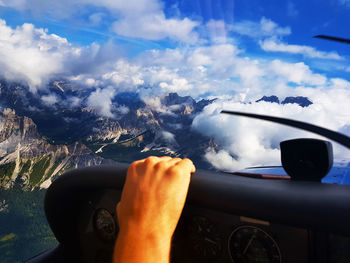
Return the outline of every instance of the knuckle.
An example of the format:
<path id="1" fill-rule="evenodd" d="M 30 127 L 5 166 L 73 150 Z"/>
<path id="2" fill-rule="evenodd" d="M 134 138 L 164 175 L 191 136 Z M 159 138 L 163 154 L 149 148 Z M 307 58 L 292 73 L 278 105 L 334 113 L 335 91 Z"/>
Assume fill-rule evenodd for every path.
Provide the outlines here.
<path id="1" fill-rule="evenodd" d="M 177 174 L 179 174 L 181 170 L 181 168 L 180 170 L 178 166 L 172 166 L 167 170 L 168 174 L 172 175 Z"/>
<path id="2" fill-rule="evenodd" d="M 190 159 L 186 158 L 184 158 L 183 161 L 189 163 L 189 164 L 193 164 L 193 163 Z"/>
<path id="3" fill-rule="evenodd" d="M 136 167 L 137 163 L 135 162 L 133 162 L 128 168 L 127 173 L 128 175 L 133 173 L 136 169 Z"/>
<path id="4" fill-rule="evenodd" d="M 140 173 L 140 170 L 142 170 L 143 163 L 139 161 L 136 161 L 132 163 L 129 167 L 127 171 L 127 178 L 132 179 L 133 179 L 137 178 Z"/>
<path id="5" fill-rule="evenodd" d="M 148 165 L 149 164 L 154 164 L 156 161 L 156 157 L 152 156 L 150 156 L 145 159 L 145 163 Z"/>
<path id="6" fill-rule="evenodd" d="M 166 163 L 163 161 L 156 163 L 155 168 L 155 169 L 160 170 L 162 170 L 166 168 Z"/>
<path id="7" fill-rule="evenodd" d="M 131 168 L 135 168 L 137 164 L 137 161 L 135 161 L 128 167 Z"/>

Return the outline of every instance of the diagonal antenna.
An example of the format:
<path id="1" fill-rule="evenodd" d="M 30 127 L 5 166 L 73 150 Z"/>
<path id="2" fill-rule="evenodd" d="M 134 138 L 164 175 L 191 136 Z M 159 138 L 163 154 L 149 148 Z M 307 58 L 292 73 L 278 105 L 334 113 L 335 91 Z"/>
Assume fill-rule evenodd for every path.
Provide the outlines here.
<path id="1" fill-rule="evenodd" d="M 313 37 L 316 38 L 317 38 L 329 40 L 343 43 L 350 44 L 350 39 L 336 37 L 324 35 L 317 35 Z"/>
<path id="2" fill-rule="evenodd" d="M 221 113 L 233 115 L 240 116 L 248 117 L 257 119 L 269 121 L 280 124 L 285 125 L 304 130 L 323 136 L 340 144 L 350 149 L 350 137 L 337 132 L 308 123 L 294 120 L 285 118 L 275 117 L 270 116 L 266 115 L 263 115 L 248 113 L 234 111 L 230 111 L 223 110 Z"/>

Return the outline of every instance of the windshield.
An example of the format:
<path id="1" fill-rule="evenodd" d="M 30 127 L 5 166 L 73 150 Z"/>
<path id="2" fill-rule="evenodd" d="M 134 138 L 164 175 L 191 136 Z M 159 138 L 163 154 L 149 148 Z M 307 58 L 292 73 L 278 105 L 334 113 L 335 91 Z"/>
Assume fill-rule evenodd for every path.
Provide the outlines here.
<path id="1" fill-rule="evenodd" d="M 280 166 L 279 143 L 284 140 L 302 137 L 319 138 L 309 133 L 272 123 L 220 114 L 221 110 L 233 110 L 301 120 L 350 135 L 350 45 L 313 37 L 320 34 L 349 39 L 349 22 L 350 0 L 311 1 L 205 0 L 182 1 L 168 0 L 88 1 L 0 0 L 0 262 L 19 262 L 57 244 L 44 218 L 42 203 L 45 191 L 56 177 L 71 169 L 95 165 L 114 165 L 118 162 L 130 162 L 152 155 L 166 155 L 191 158 L 198 169 L 234 171 L 253 166 Z M 347 150 L 333 143 L 335 161 L 341 161 L 350 157 Z"/>

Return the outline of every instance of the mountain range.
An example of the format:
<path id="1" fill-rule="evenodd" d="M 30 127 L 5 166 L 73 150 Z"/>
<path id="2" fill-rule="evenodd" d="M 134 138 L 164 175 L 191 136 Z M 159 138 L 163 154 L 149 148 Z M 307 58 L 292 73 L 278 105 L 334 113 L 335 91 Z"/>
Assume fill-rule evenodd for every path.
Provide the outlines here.
<path id="1" fill-rule="evenodd" d="M 128 110 L 120 114 L 116 110 L 114 118 L 101 116 L 96 110 L 85 105 L 89 93 L 82 89 L 75 88 L 68 83 L 60 82 L 54 82 L 50 84 L 49 92 L 59 98 L 54 104 L 46 105 L 42 98 L 47 95 L 48 91 L 31 92 L 25 85 L 0 81 L 0 187 L 11 188 L 15 184 L 21 184 L 23 189 L 45 188 L 49 186 L 53 179 L 66 171 L 70 169 L 94 165 L 114 165 L 118 162 L 129 162 L 151 155 L 165 155 L 189 157 L 198 162 L 202 167 L 209 168 L 209 164 L 202 160 L 200 153 L 206 150 L 214 142 L 191 129 L 192 118 L 212 101 L 204 100 L 197 102 L 189 96 L 182 97 L 174 92 L 158 98 L 163 109 L 155 109 L 145 104 L 137 93 L 120 93 L 113 99 L 113 106 L 122 105 Z M 79 106 L 73 106 L 68 103 L 73 97 L 78 98 L 81 102 Z"/>
<path id="2" fill-rule="evenodd" d="M 119 162 L 129 162 L 152 155 L 166 155 L 191 158 L 199 169 L 214 169 L 203 157 L 208 149 L 217 150 L 221 147 L 213 140 L 191 129 L 192 119 L 214 100 L 203 100 L 197 101 L 189 96 L 179 96 L 176 92 L 161 96 L 154 96 L 154 101 L 146 103 L 137 93 L 129 92 L 118 93 L 112 100 L 111 110 L 113 117 L 101 115 L 96 108 L 89 107 L 88 100 L 91 91 L 83 88 L 76 87 L 65 81 L 55 81 L 49 84 L 48 89 L 31 92 L 27 86 L 19 83 L 0 81 L 0 187 L 10 188 L 15 185 L 20 185 L 22 189 L 32 190 L 36 188 L 47 188 L 56 177 L 71 169 L 94 165 L 115 165 Z M 296 103 L 304 107 L 313 103 L 304 97 L 288 97 L 280 104 Z M 259 101 L 279 103 L 279 98 L 275 96 L 263 96 Z M 54 100 L 46 100 L 51 96 Z"/>

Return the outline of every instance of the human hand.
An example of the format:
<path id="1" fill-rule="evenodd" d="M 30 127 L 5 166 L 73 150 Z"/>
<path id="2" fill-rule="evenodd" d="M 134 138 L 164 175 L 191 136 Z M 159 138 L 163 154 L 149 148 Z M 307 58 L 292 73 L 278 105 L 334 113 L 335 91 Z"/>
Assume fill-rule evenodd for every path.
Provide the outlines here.
<path id="1" fill-rule="evenodd" d="M 190 159 L 185 159 L 166 157 L 149 157 L 146 159 L 136 161 L 130 165 L 122 194 L 121 201 L 118 203 L 117 210 L 120 232 L 131 230 L 141 235 L 156 237 L 163 237 L 171 238 L 174 232 L 184 206 L 187 194 L 191 176 L 195 171 L 195 167 Z"/>

